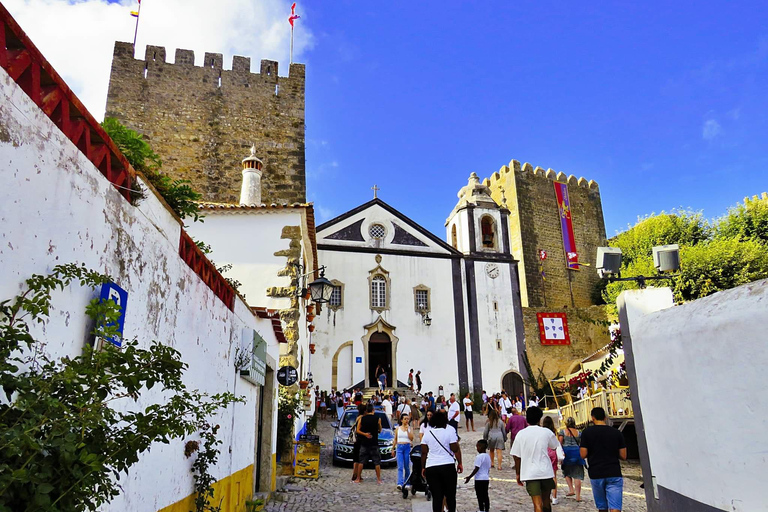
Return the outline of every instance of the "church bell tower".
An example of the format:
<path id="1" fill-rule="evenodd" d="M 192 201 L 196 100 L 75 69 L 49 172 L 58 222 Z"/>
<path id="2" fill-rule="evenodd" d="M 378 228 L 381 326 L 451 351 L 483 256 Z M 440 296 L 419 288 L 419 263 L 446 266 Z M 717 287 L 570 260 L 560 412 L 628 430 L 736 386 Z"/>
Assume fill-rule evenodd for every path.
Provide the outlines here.
<path id="1" fill-rule="evenodd" d="M 504 205 L 500 206 L 492 199 L 490 189 L 481 182 L 477 174 L 473 172 L 469 177 L 468 184 L 461 189 L 458 194 L 459 201 L 449 216 L 446 222 L 447 236 L 447 242 L 456 249 L 466 255 L 477 254 L 509 254 L 509 234 L 507 220 L 509 212 Z"/>

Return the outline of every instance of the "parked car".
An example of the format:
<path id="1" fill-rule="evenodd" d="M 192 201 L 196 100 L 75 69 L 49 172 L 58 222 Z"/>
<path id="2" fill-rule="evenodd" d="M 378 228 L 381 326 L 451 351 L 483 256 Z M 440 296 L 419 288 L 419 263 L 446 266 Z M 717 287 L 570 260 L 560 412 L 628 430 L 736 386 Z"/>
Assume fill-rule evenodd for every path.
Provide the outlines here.
<path id="1" fill-rule="evenodd" d="M 352 406 L 345 408 L 338 423 L 330 424 L 334 428 L 333 449 L 333 464 L 337 465 L 343 462 L 350 463 L 354 462 L 352 456 L 354 444 L 354 439 L 352 429 L 359 414 L 356 407 Z M 378 439 L 382 465 L 388 464 L 392 464 L 396 465 L 396 457 L 392 456 L 393 451 L 394 435 L 390 421 L 387 415 L 381 407 L 376 407 L 374 413 L 377 418 L 381 420 L 382 430 L 379 434 Z"/>

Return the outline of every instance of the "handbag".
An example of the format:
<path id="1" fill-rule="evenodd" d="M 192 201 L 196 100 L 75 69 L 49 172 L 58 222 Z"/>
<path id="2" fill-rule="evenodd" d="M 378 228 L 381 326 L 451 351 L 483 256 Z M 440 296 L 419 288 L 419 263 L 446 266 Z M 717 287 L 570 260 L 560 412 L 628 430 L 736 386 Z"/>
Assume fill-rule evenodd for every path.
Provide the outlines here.
<path id="1" fill-rule="evenodd" d="M 561 464 L 564 465 L 577 465 L 584 466 L 586 462 L 580 455 L 580 446 L 563 446 L 562 448 L 565 456 Z M 570 433 L 570 429 L 568 432 Z"/>

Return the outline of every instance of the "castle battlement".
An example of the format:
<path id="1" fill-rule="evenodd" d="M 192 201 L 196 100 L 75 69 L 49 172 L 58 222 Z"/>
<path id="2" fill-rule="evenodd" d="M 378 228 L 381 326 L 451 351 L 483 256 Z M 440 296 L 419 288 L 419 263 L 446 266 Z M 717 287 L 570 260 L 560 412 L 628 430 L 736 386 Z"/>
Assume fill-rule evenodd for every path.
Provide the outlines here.
<path id="1" fill-rule="evenodd" d="M 278 61 L 261 59 L 258 73 L 251 72 L 251 58 L 233 55 L 230 69 L 225 69 L 222 53 L 205 52 L 201 66 L 195 66 L 195 52 L 187 49 L 176 49 L 173 63 L 164 46 L 146 45 L 143 58 L 134 58 L 135 48 L 131 43 L 115 42 L 106 114 L 143 135 L 162 159 L 164 171 L 175 178 L 190 180 L 206 201 L 238 203 L 242 181 L 242 160 L 254 146 L 256 156 L 263 162 L 262 199 L 265 203 L 283 203 L 304 202 L 306 198 L 305 155 L 305 64 L 291 64 L 288 76 L 278 76 Z"/>
<path id="2" fill-rule="evenodd" d="M 201 81 L 209 82 L 212 74 L 215 78 L 221 78 L 221 84 L 231 80 L 239 85 L 262 83 L 277 84 L 286 80 L 299 81 L 303 84 L 305 76 L 305 65 L 294 63 L 290 65 L 288 77 L 278 77 L 278 62 L 273 60 L 261 59 L 258 73 L 251 72 L 251 57 L 233 55 L 231 69 L 224 69 L 222 53 L 205 52 L 202 66 L 195 66 L 195 55 L 193 50 L 183 49 L 175 49 L 174 62 L 168 62 L 165 46 L 146 45 L 144 59 L 134 59 L 135 50 L 133 44 L 125 42 L 116 42 L 113 55 L 113 63 L 121 61 L 133 61 L 137 63 L 144 62 L 144 78 L 149 80 L 158 75 L 149 71 L 156 71 L 160 68 L 175 68 L 197 76 Z"/>
<path id="3" fill-rule="evenodd" d="M 600 190 L 597 182 L 581 177 L 577 178 L 573 175 L 566 176 L 562 171 L 558 173 L 550 168 L 546 170 L 539 166 L 534 168 L 530 163 L 521 164 L 519 161 L 512 159 L 508 165 L 503 166 L 496 172 L 492 174 L 490 178 L 486 178 L 482 183 L 489 187 L 497 186 L 504 176 L 513 170 L 519 173 L 528 173 L 551 181 L 555 181 L 593 190 Z"/>

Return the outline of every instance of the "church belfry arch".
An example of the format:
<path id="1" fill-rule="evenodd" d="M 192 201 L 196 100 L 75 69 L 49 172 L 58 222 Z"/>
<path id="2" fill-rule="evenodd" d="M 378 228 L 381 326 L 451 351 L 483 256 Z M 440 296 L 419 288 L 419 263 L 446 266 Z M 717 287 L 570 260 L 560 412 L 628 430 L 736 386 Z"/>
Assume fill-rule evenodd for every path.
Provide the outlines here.
<path id="1" fill-rule="evenodd" d="M 378 384 L 372 381 L 370 377 L 375 368 L 371 368 L 370 364 L 372 352 L 372 346 L 383 341 L 387 338 L 390 345 L 389 361 L 391 361 L 391 369 L 386 369 L 388 378 L 387 387 L 396 386 L 397 380 L 397 361 L 396 356 L 399 339 L 394 332 L 396 328 L 379 316 L 373 323 L 364 326 L 365 332 L 362 338 L 364 354 L 363 360 L 364 364 L 365 387 L 374 387 Z"/>

